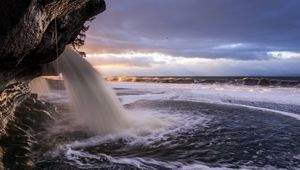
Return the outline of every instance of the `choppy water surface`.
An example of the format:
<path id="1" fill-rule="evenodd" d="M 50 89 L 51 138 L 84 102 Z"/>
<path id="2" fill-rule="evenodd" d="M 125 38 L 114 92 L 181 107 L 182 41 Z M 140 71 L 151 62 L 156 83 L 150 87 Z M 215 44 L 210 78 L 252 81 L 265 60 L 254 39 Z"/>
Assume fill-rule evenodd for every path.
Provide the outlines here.
<path id="1" fill-rule="evenodd" d="M 56 103 L 63 116 L 49 130 L 49 134 L 45 136 L 41 153 L 39 157 L 37 169 L 134 169 L 187 169 L 191 170 L 206 169 L 300 169 L 300 99 L 299 88 L 271 88 L 236 86 L 200 85 L 186 85 L 138 83 L 113 83 L 114 87 L 132 120 L 132 127 L 116 134 L 100 134 L 96 135 L 88 132 L 85 128 L 76 126 L 75 120 L 71 116 L 64 91 L 55 91 L 44 98 Z"/>

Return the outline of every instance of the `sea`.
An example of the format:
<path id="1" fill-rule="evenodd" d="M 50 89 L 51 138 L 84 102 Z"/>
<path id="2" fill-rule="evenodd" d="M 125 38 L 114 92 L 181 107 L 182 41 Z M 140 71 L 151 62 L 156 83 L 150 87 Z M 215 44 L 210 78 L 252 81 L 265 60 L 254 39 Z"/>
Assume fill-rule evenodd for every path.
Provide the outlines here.
<path id="1" fill-rule="evenodd" d="M 120 170 L 220 170 L 240 169 L 245 170 L 267 170 L 284 169 L 295 170 L 300 169 L 300 78 L 296 77 L 288 78 L 274 78 L 252 77 L 248 78 L 234 77 L 229 78 L 217 77 L 110 77 L 108 83 L 113 89 L 125 110 L 131 119 L 132 126 L 116 133 L 104 133 L 98 134 L 90 132 L 85 128 L 76 125 L 76 120 L 72 115 L 68 95 L 60 80 L 49 80 L 51 89 L 48 93 L 40 95 L 40 99 L 55 105 L 60 116 L 49 128 L 40 142 L 43 149 L 39 151 L 35 169 L 75 169 L 108 170 L 112 169 Z"/>

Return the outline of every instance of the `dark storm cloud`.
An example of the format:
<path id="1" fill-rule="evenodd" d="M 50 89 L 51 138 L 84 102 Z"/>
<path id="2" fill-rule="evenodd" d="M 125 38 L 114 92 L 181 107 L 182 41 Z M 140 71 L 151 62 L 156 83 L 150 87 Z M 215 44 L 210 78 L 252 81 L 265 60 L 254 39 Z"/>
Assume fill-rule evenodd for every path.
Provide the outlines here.
<path id="1" fill-rule="evenodd" d="M 300 51 L 300 0 L 107 0 L 107 11 L 99 15 L 92 25 L 91 29 L 88 35 L 87 43 L 89 47 L 88 51 L 99 52 L 120 52 L 130 50 L 148 52 L 159 52 L 171 54 L 175 56 L 211 58 L 231 58 L 244 60 L 259 59 L 268 59 L 267 51 Z"/>

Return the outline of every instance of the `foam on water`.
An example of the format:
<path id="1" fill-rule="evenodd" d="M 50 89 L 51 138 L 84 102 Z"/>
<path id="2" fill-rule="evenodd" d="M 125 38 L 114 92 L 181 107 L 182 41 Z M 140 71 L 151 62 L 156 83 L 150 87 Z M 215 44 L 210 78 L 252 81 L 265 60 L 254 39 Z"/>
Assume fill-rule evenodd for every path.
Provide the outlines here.
<path id="1" fill-rule="evenodd" d="M 194 100 L 213 101 L 221 101 L 225 99 L 239 99 L 249 101 L 261 101 L 278 103 L 283 104 L 291 104 L 300 105 L 300 88 L 286 88 L 278 87 L 270 88 L 272 87 L 251 86 L 215 84 L 211 85 L 199 84 L 173 84 L 151 83 L 136 83 L 119 82 L 115 83 L 111 83 L 113 87 L 119 88 L 121 87 L 126 89 L 143 90 L 153 92 L 145 94 L 151 98 L 156 99 L 163 97 L 162 99 L 168 99 L 173 98 L 185 100 L 186 99 Z M 132 96 L 137 100 L 146 96 L 140 95 Z M 130 100 L 134 101 L 135 100 L 126 95 L 126 99 Z"/>
<path id="2" fill-rule="evenodd" d="M 129 150 L 133 148 L 141 146 L 144 147 L 151 147 L 155 145 L 167 147 L 171 145 L 166 141 L 168 136 L 172 135 L 177 137 L 177 134 L 189 131 L 200 125 L 205 126 L 210 119 L 208 117 L 204 117 L 200 115 L 195 116 L 187 114 L 170 114 L 162 113 L 155 116 L 156 118 L 164 121 L 165 122 L 169 122 L 168 126 L 160 127 L 156 129 L 152 127 L 146 130 L 144 129 L 141 131 L 144 133 L 140 133 L 140 130 L 133 128 L 118 134 L 110 134 L 92 137 L 88 139 L 74 142 L 69 144 L 59 146 L 56 151 L 52 152 L 52 156 L 56 156 L 56 154 L 63 153 L 64 157 L 69 161 L 69 163 L 78 167 L 87 168 L 96 168 L 99 166 L 104 167 L 106 166 L 102 164 L 98 165 L 94 162 L 104 162 L 108 161 L 114 164 L 122 164 L 131 165 L 140 168 L 153 169 L 153 165 L 162 167 L 166 168 L 187 170 L 196 168 L 197 169 L 207 169 L 218 170 L 222 168 L 211 168 L 200 163 L 186 164 L 179 162 L 166 162 L 160 161 L 153 159 L 133 157 L 129 158 L 119 157 L 113 157 L 102 153 L 96 154 L 92 154 L 84 151 L 85 148 L 91 148 L 107 143 L 115 143 L 121 140 L 126 142 L 126 146 L 122 146 L 122 150 Z M 140 111 L 141 116 L 156 113 L 141 113 Z M 141 126 L 135 128 L 141 128 Z M 169 118 L 172 117 L 172 120 Z"/>
<path id="3" fill-rule="evenodd" d="M 77 167 L 88 168 L 95 168 L 99 166 L 103 167 L 103 164 L 98 165 L 94 162 L 99 162 L 108 161 L 114 164 L 124 164 L 142 168 L 154 169 L 146 163 L 168 168 L 186 170 L 196 168 L 209 168 L 208 166 L 198 163 L 189 165 L 178 162 L 164 162 L 153 159 L 139 158 L 133 158 L 113 157 L 102 153 L 96 154 L 92 154 L 83 150 L 86 148 L 91 148 L 96 147 L 102 144 L 111 143 L 118 143 L 118 141 L 125 141 L 125 145 L 121 149 L 129 150 L 136 147 L 145 147 L 160 146 L 169 147 L 170 143 L 166 142 L 168 137 L 172 136 L 176 136 L 181 133 L 188 132 L 200 126 L 206 127 L 206 125 L 210 120 L 210 116 L 187 114 L 189 113 L 178 112 L 170 113 L 157 110 L 135 110 L 130 112 L 132 117 L 132 127 L 118 133 L 94 136 L 84 140 L 77 141 L 67 144 L 61 145 L 55 150 L 50 153 L 52 157 L 54 157 L 62 154 L 67 159 L 69 163 Z M 218 170 L 218 168 L 211 168 L 209 169 L 214 169 Z"/>
<path id="4" fill-rule="evenodd" d="M 300 114 L 298 114 L 282 111 L 271 109 L 258 107 L 245 105 L 241 104 L 227 103 L 222 103 L 214 102 L 217 104 L 221 104 L 233 106 L 237 106 L 244 107 L 256 110 L 264 111 L 268 112 L 275 113 L 287 116 L 292 117 L 296 119 L 300 120 Z"/>
<path id="5" fill-rule="evenodd" d="M 65 157 L 71 162 L 68 163 L 84 168 L 99 168 L 97 164 L 89 163 L 90 162 L 96 161 L 103 162 L 107 162 L 115 164 L 131 165 L 138 168 L 143 169 L 158 169 L 152 167 L 162 167 L 163 169 L 190 170 L 280 170 L 280 168 L 276 168 L 272 166 L 267 165 L 263 167 L 243 166 L 240 168 L 227 168 L 226 166 L 230 167 L 230 165 L 223 165 L 223 167 L 212 167 L 208 166 L 203 163 L 198 161 L 194 161 L 191 163 L 185 163 L 174 161 L 170 161 L 166 162 L 157 160 L 152 158 L 146 158 L 136 157 L 130 158 L 118 157 L 114 157 L 104 154 L 93 155 L 82 151 L 74 150 L 69 147 L 65 153 Z M 106 167 L 103 164 L 102 167 Z"/>
<path id="6" fill-rule="evenodd" d="M 260 101 L 278 103 L 283 102 L 286 97 L 290 105 L 291 104 L 299 105 L 299 94 L 295 93 L 299 89 L 287 88 L 274 88 L 252 87 L 221 86 L 213 85 L 206 86 L 202 85 L 174 85 L 146 83 L 113 83 L 114 87 L 118 88 L 117 92 L 123 93 L 120 97 L 123 104 L 128 104 L 129 111 L 125 113 L 130 125 L 130 126 L 116 133 L 94 136 L 60 145 L 52 154 L 55 158 L 55 154 L 63 155 L 69 164 L 83 168 L 90 168 L 105 167 L 107 161 L 109 165 L 131 165 L 134 167 L 148 169 L 156 169 L 153 167 L 160 167 L 174 169 L 190 170 L 197 169 L 210 169 L 214 170 L 225 169 L 229 169 L 234 165 L 221 164 L 215 165 L 223 168 L 211 167 L 211 164 L 206 164 L 202 162 L 180 160 L 180 155 L 174 161 L 168 161 L 157 158 L 152 155 L 130 155 L 134 150 L 139 154 L 141 148 L 148 148 L 149 150 L 159 148 L 169 148 L 192 147 L 196 144 L 191 141 L 187 141 L 183 144 L 178 141 L 182 138 L 195 135 L 197 137 L 198 133 L 197 128 L 209 128 L 215 117 L 209 113 L 203 114 L 202 110 L 195 114 L 189 109 L 174 110 L 177 101 L 188 101 L 201 102 L 239 107 L 245 107 L 249 109 L 257 110 L 264 115 L 264 112 L 281 114 L 286 116 L 293 117 L 299 120 L 299 114 L 286 112 L 272 109 L 241 104 L 227 101 L 235 99 L 253 101 Z M 165 110 L 158 105 L 157 107 L 143 107 L 143 99 L 146 105 L 152 103 L 146 100 L 158 101 L 163 100 L 175 100 L 174 104 Z M 246 163 L 238 167 L 241 169 L 261 169 L 270 170 L 278 168 L 273 166 L 256 164 L 252 167 Z M 113 144 L 113 149 L 106 152 L 101 149 L 98 153 L 96 148 L 111 147 Z M 294 159 L 298 159 L 299 155 L 295 154 Z M 228 138 L 229 145 L 232 144 Z M 195 107 L 198 103 L 193 103 Z M 129 108 L 131 105 L 136 107 Z M 122 153 L 126 153 L 125 157 Z M 248 158 L 250 160 L 255 158 Z"/>
<path id="7" fill-rule="evenodd" d="M 300 113 L 292 113 L 290 112 L 267 108 L 236 103 L 232 102 L 235 100 L 247 101 L 252 102 L 268 102 L 278 104 L 288 104 L 293 105 L 300 106 L 300 88 L 282 88 L 278 87 L 274 88 L 257 86 L 253 87 L 247 86 L 223 85 L 214 85 L 192 84 L 169 84 L 147 83 L 128 83 L 121 82 L 112 84 L 115 88 L 121 87 L 126 88 L 122 91 L 131 90 L 144 90 L 149 92 L 141 95 L 125 95 L 121 96 L 122 103 L 125 104 L 133 103 L 142 99 L 153 100 L 178 100 L 189 101 L 204 102 L 216 104 L 222 104 L 242 107 L 276 113 L 295 118 L 300 120 Z"/>
<path id="8" fill-rule="evenodd" d="M 210 121 L 211 117 L 202 115 L 194 115 L 183 113 L 174 113 L 170 114 L 165 112 L 153 111 L 139 111 L 134 111 L 132 116 L 136 116 L 136 119 L 143 121 L 136 123 L 136 120 L 131 127 L 119 133 L 103 135 L 95 136 L 85 140 L 80 141 L 76 141 L 72 143 L 65 145 L 66 147 L 75 149 L 97 146 L 97 145 L 109 142 L 112 143 L 122 139 L 126 141 L 127 147 L 140 146 L 150 146 L 154 143 L 164 140 L 168 135 L 172 135 L 176 136 L 177 134 L 189 131 L 193 129 L 198 126 L 206 127 L 206 124 Z M 169 145 L 163 142 L 159 145 Z M 159 122 L 152 122 L 157 121 Z"/>

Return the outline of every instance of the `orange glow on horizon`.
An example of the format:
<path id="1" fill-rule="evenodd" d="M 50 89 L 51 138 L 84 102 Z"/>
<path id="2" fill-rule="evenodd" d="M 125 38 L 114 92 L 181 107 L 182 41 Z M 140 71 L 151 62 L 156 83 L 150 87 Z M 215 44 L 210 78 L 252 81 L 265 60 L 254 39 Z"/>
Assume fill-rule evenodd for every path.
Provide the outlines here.
<path id="1" fill-rule="evenodd" d="M 93 66 L 97 69 L 114 69 L 123 68 L 127 66 L 118 64 L 115 65 L 111 64 L 113 65 L 99 65 Z"/>

